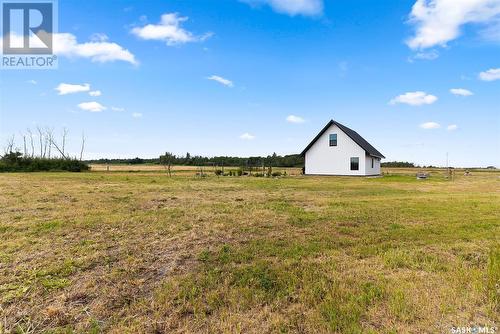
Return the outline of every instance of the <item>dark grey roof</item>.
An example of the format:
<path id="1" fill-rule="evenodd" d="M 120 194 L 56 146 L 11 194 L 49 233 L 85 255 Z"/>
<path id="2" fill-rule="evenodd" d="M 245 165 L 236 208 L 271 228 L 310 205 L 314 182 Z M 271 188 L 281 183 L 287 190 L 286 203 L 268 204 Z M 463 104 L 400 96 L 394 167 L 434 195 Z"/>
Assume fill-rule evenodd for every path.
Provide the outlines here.
<path id="1" fill-rule="evenodd" d="M 386 158 L 382 154 L 369 143 L 355 131 L 331 119 L 328 123 L 321 131 L 311 142 L 302 152 L 301 154 L 303 157 L 309 149 L 321 136 L 332 124 L 337 126 L 362 148 L 364 149 L 366 153 L 372 156 L 380 158 Z"/>

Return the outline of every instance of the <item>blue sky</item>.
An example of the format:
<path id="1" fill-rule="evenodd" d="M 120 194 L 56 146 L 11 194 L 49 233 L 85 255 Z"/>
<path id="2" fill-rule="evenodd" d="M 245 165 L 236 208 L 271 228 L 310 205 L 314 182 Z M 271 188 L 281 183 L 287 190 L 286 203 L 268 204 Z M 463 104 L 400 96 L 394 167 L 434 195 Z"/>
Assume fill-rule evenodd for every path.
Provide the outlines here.
<path id="1" fill-rule="evenodd" d="M 452 166 L 500 166 L 500 0 L 402 0 L 384 1 L 362 0 L 283 0 L 73 1 L 59 0 L 59 33 L 55 38 L 55 49 L 60 62 L 57 70 L 1 70 L 0 137 L 2 146 L 14 133 L 18 147 L 22 146 L 22 133 L 37 126 L 53 128 L 57 136 L 65 126 L 70 132 L 68 148 L 77 155 L 82 131 L 87 138 L 85 158 L 110 157 L 155 157 L 168 150 L 176 154 L 227 155 L 239 156 L 299 153 L 325 124 L 332 118 L 354 129 L 368 140 L 390 160 L 404 160 L 424 164 L 445 165 L 447 151 Z"/>

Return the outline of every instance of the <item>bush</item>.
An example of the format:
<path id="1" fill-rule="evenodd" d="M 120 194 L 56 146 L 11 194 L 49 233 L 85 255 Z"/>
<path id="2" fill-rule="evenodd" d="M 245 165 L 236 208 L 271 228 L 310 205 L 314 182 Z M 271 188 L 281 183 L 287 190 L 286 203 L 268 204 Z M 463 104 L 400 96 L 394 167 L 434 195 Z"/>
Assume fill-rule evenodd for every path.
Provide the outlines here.
<path id="1" fill-rule="evenodd" d="M 51 159 L 31 157 L 23 157 L 21 153 L 17 152 L 11 152 L 0 159 L 0 172 L 26 172 L 49 171 L 59 171 L 80 172 L 89 170 L 89 166 L 87 164 L 75 159 L 63 159 L 61 158 Z"/>
<path id="2" fill-rule="evenodd" d="M 144 162 L 144 160 L 138 157 L 136 157 L 136 158 L 128 160 L 128 163 L 134 165 L 139 164 L 143 164 Z"/>
<path id="3" fill-rule="evenodd" d="M 391 167 L 408 168 L 413 168 L 415 167 L 415 163 L 397 161 L 393 161 L 391 162 L 385 162 L 381 163 L 381 167 Z"/>

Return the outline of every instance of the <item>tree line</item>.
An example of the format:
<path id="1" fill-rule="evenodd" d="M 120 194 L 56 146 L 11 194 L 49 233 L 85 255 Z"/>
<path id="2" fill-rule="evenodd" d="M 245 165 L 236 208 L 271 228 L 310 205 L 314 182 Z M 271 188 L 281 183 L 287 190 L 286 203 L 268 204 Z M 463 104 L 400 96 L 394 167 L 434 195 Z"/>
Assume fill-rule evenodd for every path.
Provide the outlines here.
<path id="1" fill-rule="evenodd" d="M 398 161 L 394 161 L 390 162 L 383 162 L 381 163 L 381 167 L 390 167 L 395 168 L 393 167 L 408 168 L 412 168 L 417 167 L 414 163 Z"/>
<path id="2" fill-rule="evenodd" d="M 249 167 L 260 167 L 264 166 L 281 167 L 300 167 L 304 166 L 304 158 L 297 154 L 291 155 L 286 155 L 282 156 L 275 153 L 267 156 L 241 157 L 221 156 L 209 157 L 198 155 L 191 155 L 189 152 L 184 155 L 177 155 L 167 152 L 157 158 L 145 159 L 137 157 L 132 159 L 106 159 L 88 160 L 87 163 L 106 164 L 164 164 L 194 166 L 226 166 Z"/>

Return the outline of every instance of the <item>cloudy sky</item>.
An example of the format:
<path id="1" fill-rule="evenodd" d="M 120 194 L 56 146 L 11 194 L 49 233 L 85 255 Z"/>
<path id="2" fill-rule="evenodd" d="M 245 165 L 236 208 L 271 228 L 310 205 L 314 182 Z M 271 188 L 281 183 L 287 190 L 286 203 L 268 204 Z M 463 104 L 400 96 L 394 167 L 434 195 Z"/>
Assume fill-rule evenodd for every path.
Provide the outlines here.
<path id="1" fill-rule="evenodd" d="M 22 133 L 37 126 L 54 128 L 56 134 L 66 127 L 70 134 L 70 149 L 76 153 L 82 131 L 87 138 L 85 158 L 108 157 L 154 157 L 163 152 L 238 156 L 299 153 L 323 126 L 332 118 L 356 130 L 391 160 L 405 160 L 423 164 L 445 165 L 447 151 L 451 164 L 458 166 L 500 166 L 500 0 L 245 0 L 75 1 L 59 0 L 59 28 L 54 47 L 59 59 L 58 70 L 0 70 L 0 146 L 13 134 L 22 146 Z"/>

